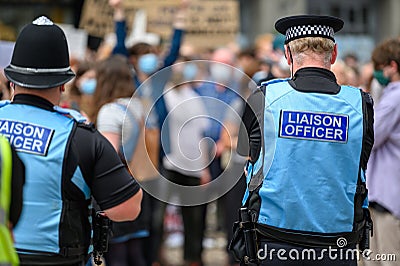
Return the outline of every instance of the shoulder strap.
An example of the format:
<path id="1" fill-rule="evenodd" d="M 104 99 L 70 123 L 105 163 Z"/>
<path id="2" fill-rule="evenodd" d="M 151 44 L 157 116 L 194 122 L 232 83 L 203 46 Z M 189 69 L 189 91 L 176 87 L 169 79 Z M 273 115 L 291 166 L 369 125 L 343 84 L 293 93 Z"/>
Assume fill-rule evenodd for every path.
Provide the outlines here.
<path id="1" fill-rule="evenodd" d="M 85 117 L 80 113 L 77 111 L 72 109 L 64 108 L 58 106 L 54 106 L 53 109 L 57 112 L 61 114 L 69 116 L 79 123 L 83 123 L 87 121 L 86 117 Z"/>
<path id="2" fill-rule="evenodd" d="M 1 101 L 0 102 L 0 108 L 5 106 L 11 103 L 11 101 L 7 100 L 3 100 Z"/>
<path id="3" fill-rule="evenodd" d="M 261 86 L 269 86 L 267 85 L 283 82 L 285 82 L 291 79 L 289 78 L 275 78 L 277 79 L 272 79 L 261 83 Z"/>

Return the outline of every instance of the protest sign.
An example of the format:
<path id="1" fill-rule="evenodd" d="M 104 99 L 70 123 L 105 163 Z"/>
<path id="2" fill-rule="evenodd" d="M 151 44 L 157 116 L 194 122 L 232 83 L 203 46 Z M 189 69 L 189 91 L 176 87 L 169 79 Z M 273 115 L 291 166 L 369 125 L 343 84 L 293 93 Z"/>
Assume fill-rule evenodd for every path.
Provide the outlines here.
<path id="1" fill-rule="evenodd" d="M 186 20 L 186 29 L 185 42 L 198 47 L 207 47 L 212 48 L 235 40 L 235 36 L 239 30 L 239 3 L 235 0 L 191 0 L 187 11 Z M 127 20 L 128 32 L 132 32 L 132 26 L 135 15 L 138 10 L 145 10 L 147 22 L 146 31 L 157 34 L 164 39 L 170 38 L 172 32 L 174 17 L 181 4 L 181 0 L 124 0 L 125 13 Z M 83 9 L 80 26 L 93 36 L 102 37 L 108 33 L 114 31 L 113 16 L 113 10 L 108 4 L 108 0 L 86 0 Z"/>

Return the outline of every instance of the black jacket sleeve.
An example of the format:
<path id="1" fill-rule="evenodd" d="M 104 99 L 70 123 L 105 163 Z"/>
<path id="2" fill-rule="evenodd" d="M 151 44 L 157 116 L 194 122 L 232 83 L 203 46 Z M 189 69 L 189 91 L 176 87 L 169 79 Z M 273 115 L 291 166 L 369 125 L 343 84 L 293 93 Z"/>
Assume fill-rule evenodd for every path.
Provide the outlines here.
<path id="1" fill-rule="evenodd" d="M 364 121 L 364 135 L 362 147 L 361 160 L 360 162 L 362 169 L 366 170 L 368 161 L 369 159 L 374 142 L 374 121 L 373 100 L 369 93 L 363 92 L 361 92 L 362 96 L 363 111 Z"/>
<path id="2" fill-rule="evenodd" d="M 10 221 L 14 227 L 17 224 L 22 210 L 23 202 L 23 188 L 25 181 L 25 167 L 23 163 L 16 153 L 14 149 L 12 149 L 12 173 L 11 196 L 10 215 L 9 213 Z"/>
<path id="3" fill-rule="evenodd" d="M 73 142 L 73 145 L 79 155 L 79 165 L 82 170 L 83 175 L 86 181 L 89 185 L 93 196 L 102 210 L 108 209 L 117 206 L 135 195 L 140 189 L 139 185 L 127 170 L 111 143 L 94 128 L 90 128 L 80 125 L 77 128 Z"/>
<path id="4" fill-rule="evenodd" d="M 246 103 L 244 111 L 242 117 L 242 121 L 239 130 L 239 134 L 237 147 L 237 151 L 239 155 L 245 156 L 249 156 L 251 162 L 255 162 L 258 158 L 262 145 L 262 138 L 261 129 L 263 125 L 264 105 L 265 100 L 263 91 L 266 87 L 262 87 L 256 90 L 248 99 Z"/>

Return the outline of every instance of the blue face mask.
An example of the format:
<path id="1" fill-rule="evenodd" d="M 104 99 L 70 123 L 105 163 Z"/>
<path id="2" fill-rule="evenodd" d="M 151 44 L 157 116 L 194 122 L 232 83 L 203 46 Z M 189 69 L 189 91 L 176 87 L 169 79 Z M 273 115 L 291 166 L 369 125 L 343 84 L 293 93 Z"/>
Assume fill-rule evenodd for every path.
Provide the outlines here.
<path id="1" fill-rule="evenodd" d="M 148 53 L 150 54 L 146 54 L 139 57 L 138 63 L 138 67 L 140 71 L 148 75 L 152 74 L 152 73 L 156 72 L 156 71 L 158 67 L 158 56 L 152 53 Z"/>
<path id="2" fill-rule="evenodd" d="M 96 87 L 97 84 L 96 79 L 92 78 L 93 79 L 88 79 L 83 81 L 80 86 L 80 91 L 84 94 L 88 95 L 92 95 L 95 91 Z"/>
<path id="3" fill-rule="evenodd" d="M 389 84 L 390 82 L 390 78 L 384 76 L 383 71 L 381 70 L 376 70 L 373 72 L 373 76 L 378 82 L 380 84 L 383 86 L 385 86 Z"/>
<path id="4" fill-rule="evenodd" d="M 185 63 L 182 73 L 185 81 L 189 81 L 194 80 L 197 74 L 198 70 L 197 66 L 193 63 Z"/>

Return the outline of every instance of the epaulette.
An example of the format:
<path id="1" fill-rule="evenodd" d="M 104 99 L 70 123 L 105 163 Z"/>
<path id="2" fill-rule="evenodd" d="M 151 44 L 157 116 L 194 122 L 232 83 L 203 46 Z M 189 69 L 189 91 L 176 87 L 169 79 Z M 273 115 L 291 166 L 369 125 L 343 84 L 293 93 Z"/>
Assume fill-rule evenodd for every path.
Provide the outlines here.
<path id="1" fill-rule="evenodd" d="M 86 129 L 87 130 L 94 131 L 96 130 L 95 125 L 91 122 L 86 121 L 85 123 L 79 123 L 76 125 L 80 128 Z"/>
<path id="2" fill-rule="evenodd" d="M 277 79 L 273 79 L 266 81 L 262 82 L 261 85 L 262 86 L 267 86 L 273 84 L 283 82 L 285 82 L 291 79 L 289 78 L 275 78 Z"/>
<path id="3" fill-rule="evenodd" d="M 64 108 L 58 106 L 54 106 L 53 109 L 57 112 L 64 115 L 68 116 L 72 118 L 79 123 L 85 123 L 87 120 L 87 118 L 82 115 L 82 114 L 77 111 L 72 109 Z"/>
<path id="4" fill-rule="evenodd" d="M 11 101 L 7 100 L 3 100 L 1 101 L 0 102 L 0 108 L 5 106 L 11 103 Z"/>

